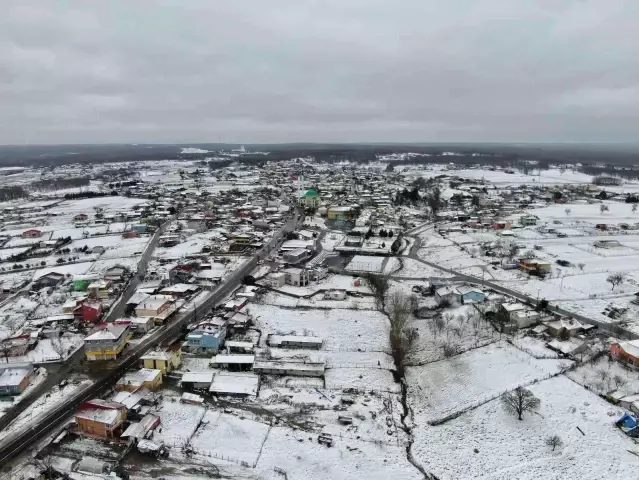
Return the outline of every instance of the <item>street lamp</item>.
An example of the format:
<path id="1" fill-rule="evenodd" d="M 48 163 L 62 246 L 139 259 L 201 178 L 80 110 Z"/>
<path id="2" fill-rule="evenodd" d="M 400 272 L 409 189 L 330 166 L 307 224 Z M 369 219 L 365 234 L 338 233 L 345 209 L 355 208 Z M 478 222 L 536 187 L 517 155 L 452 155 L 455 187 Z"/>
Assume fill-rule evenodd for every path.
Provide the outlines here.
<path id="1" fill-rule="evenodd" d="M 539 307 L 539 300 L 540 292 L 541 288 L 537 288 L 537 300 L 536 305 L 538 309 Z"/>

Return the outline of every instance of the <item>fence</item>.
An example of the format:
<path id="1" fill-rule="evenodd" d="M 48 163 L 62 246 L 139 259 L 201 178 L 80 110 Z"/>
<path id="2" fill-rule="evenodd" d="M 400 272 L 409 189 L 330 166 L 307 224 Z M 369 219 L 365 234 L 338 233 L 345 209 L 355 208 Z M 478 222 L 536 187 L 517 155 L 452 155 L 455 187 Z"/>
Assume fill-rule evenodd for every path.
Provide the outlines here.
<path id="1" fill-rule="evenodd" d="M 428 425 L 435 426 L 440 425 L 458 417 L 467 412 L 475 409 L 491 401 L 501 397 L 503 395 L 520 387 L 524 388 L 526 387 L 557 376 L 563 374 L 571 368 L 561 368 L 559 372 L 546 374 L 542 377 L 520 384 L 513 388 L 485 396 L 480 400 L 476 401 L 457 411 L 443 417 L 436 419 L 427 421 Z"/>

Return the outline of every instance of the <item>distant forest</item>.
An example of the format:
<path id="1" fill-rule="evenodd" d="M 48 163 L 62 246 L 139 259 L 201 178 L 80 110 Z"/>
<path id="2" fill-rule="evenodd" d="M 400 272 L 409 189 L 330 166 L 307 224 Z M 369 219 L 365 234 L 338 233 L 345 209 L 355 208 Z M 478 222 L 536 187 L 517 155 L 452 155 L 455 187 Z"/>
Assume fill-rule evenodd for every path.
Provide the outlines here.
<path id="1" fill-rule="evenodd" d="M 346 160 L 364 163 L 375 161 L 378 155 L 410 152 L 422 155 L 396 162 L 396 164 L 445 164 L 453 162 L 462 165 L 481 164 L 526 169 L 546 168 L 551 164 L 570 164 L 581 163 L 586 174 L 588 168 L 597 169 L 597 174 L 602 174 L 601 165 L 611 169 L 609 174 L 635 178 L 634 165 L 639 165 L 639 146 L 631 145 L 499 144 L 480 143 L 476 144 L 463 143 L 439 144 L 318 144 L 299 143 L 295 144 L 264 145 L 258 144 L 245 146 L 249 152 L 270 152 L 266 154 L 248 154 L 208 163 L 210 168 L 220 168 L 235 160 L 258 166 L 267 161 L 277 161 L 305 157 L 313 157 L 320 162 L 337 162 Z M 0 166 L 58 166 L 66 164 L 84 164 L 137 161 L 182 160 L 204 160 L 213 156 L 218 157 L 240 146 L 235 144 L 190 144 L 186 145 L 67 145 L 45 146 L 0 146 Z M 200 149 L 208 153 L 180 153 L 185 146 Z M 461 154 L 454 156 L 444 155 L 445 151 Z M 630 170 L 619 170 L 620 166 Z M 529 161 L 535 164 L 531 168 Z"/>

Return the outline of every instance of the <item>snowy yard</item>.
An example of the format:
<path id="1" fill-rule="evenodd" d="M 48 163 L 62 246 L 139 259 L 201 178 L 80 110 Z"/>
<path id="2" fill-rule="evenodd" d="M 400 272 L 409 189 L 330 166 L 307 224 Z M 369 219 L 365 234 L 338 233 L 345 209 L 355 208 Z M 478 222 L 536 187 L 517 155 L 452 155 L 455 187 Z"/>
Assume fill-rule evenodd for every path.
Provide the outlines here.
<path id="1" fill-rule="evenodd" d="M 181 403 L 178 396 L 168 395 L 165 393 L 161 406 L 157 412 L 161 419 L 161 425 L 153 432 L 153 440 L 157 442 L 164 442 L 167 446 L 180 447 L 186 445 L 196 430 L 206 411 L 204 407 L 188 404 Z"/>
<path id="2" fill-rule="evenodd" d="M 191 445 L 196 453 L 205 456 L 220 456 L 238 461 L 245 461 L 251 466 L 257 461 L 261 446 L 265 441 L 269 431 L 269 426 L 263 423 L 229 414 L 208 410 L 204 416 L 202 423 L 191 440 Z"/>

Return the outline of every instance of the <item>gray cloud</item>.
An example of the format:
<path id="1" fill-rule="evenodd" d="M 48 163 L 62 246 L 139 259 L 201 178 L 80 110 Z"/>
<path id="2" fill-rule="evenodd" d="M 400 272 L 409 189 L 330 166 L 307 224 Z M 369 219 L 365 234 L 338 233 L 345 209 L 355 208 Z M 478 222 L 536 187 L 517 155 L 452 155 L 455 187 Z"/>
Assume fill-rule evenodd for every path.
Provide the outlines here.
<path id="1" fill-rule="evenodd" d="M 635 141 L 639 107 L 639 38 L 639 3 L 620 0 L 447 0 L 405 0 L 397 3 L 384 0 L 250 0 L 219 2 L 207 0 L 66 0 L 5 0 L 0 18 L 0 143 L 183 142 L 396 141 Z"/>

